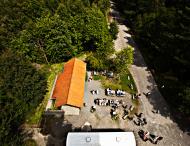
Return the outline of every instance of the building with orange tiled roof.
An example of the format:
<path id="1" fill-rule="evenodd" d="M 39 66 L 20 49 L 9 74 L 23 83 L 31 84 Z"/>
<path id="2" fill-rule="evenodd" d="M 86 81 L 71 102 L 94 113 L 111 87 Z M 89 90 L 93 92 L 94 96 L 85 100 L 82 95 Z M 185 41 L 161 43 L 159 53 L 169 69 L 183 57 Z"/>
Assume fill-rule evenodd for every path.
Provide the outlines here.
<path id="1" fill-rule="evenodd" d="M 74 58 L 65 63 L 64 67 L 64 71 L 58 75 L 55 86 L 53 91 L 52 98 L 53 99 L 55 100 L 55 107 L 60 109 L 64 110 L 66 115 L 74 113 L 78 113 L 79 115 L 79 107 L 80 109 L 83 105 L 84 95 L 85 85 L 86 67 L 86 63 L 76 58 Z"/>

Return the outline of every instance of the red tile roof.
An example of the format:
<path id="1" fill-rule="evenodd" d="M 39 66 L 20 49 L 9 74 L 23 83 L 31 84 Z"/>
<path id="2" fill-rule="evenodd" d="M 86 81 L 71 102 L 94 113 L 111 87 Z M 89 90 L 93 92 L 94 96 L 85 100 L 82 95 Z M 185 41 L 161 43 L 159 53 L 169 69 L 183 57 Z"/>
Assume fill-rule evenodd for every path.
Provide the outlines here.
<path id="1" fill-rule="evenodd" d="M 70 60 L 64 65 L 64 69 L 63 73 L 59 74 L 57 79 L 55 87 L 53 93 L 52 98 L 54 98 L 56 99 L 55 104 L 56 107 L 59 107 L 66 104 L 69 105 L 77 107 L 82 107 L 83 105 L 84 91 L 85 85 L 86 67 L 86 63 L 78 59 L 74 58 Z"/>

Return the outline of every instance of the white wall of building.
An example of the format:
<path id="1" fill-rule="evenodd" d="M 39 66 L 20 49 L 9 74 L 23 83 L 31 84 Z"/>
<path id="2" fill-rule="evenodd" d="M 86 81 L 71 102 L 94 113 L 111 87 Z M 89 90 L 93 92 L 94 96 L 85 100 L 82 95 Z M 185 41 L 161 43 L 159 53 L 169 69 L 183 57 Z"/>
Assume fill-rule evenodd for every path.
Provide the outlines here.
<path id="1" fill-rule="evenodd" d="M 136 146 L 136 142 L 135 137 L 133 132 L 77 132 L 69 133 L 68 134 L 67 139 L 66 146 Z"/>
<path id="2" fill-rule="evenodd" d="M 79 115 L 80 111 L 80 109 L 76 107 L 73 107 L 68 105 L 64 105 L 61 107 L 61 111 L 62 110 L 65 112 L 64 115 Z"/>

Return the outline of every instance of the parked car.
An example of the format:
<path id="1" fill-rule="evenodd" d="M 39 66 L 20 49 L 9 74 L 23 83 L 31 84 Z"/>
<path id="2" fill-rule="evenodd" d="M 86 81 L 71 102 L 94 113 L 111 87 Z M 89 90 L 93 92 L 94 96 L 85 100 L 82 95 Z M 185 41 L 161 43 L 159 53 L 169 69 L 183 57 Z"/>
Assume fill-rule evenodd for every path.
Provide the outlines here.
<path id="1" fill-rule="evenodd" d="M 106 89 L 105 90 L 105 94 L 108 96 L 114 96 L 115 94 L 115 90 L 113 90 L 109 88 L 108 88 Z"/>
<path id="2" fill-rule="evenodd" d="M 106 73 L 107 77 L 111 78 L 115 77 L 114 76 L 113 72 L 108 72 Z"/>
<path id="3" fill-rule="evenodd" d="M 126 94 L 126 92 L 118 89 L 115 91 L 116 96 L 125 96 Z"/>

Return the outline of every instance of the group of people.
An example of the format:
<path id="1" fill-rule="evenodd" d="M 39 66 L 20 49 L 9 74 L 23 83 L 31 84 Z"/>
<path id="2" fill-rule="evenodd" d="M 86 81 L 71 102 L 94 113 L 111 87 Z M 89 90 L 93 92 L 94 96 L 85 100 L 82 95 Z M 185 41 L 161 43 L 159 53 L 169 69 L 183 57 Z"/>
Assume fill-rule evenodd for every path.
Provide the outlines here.
<path id="1" fill-rule="evenodd" d="M 91 75 L 88 79 L 88 82 L 91 82 L 93 78 Z"/>
<path id="2" fill-rule="evenodd" d="M 125 103 L 121 100 L 114 99 L 110 99 L 102 98 L 104 99 L 97 98 L 93 100 L 95 105 L 91 106 L 90 111 L 92 113 L 96 111 L 96 105 L 103 106 L 109 106 L 111 107 L 110 112 L 111 118 L 115 120 L 119 118 L 119 114 L 117 111 L 118 107 L 122 105 L 123 109 L 123 114 L 122 118 L 123 120 L 130 119 L 128 120 L 133 120 L 134 124 L 135 124 L 138 126 L 143 126 L 147 124 L 147 121 L 143 114 L 143 113 L 138 114 L 134 114 L 137 116 L 131 116 L 130 114 L 132 110 L 133 112 L 134 106 L 132 106 L 132 105 L 128 107 L 128 106 L 123 104 Z M 161 140 L 163 139 L 163 137 L 154 135 L 147 131 L 139 130 L 138 133 L 144 142 L 145 141 L 149 140 L 151 143 L 156 144 Z M 116 90 L 112 90 L 111 88 L 107 88 L 106 90 L 105 88 L 105 94 L 108 96 L 117 96 L 121 97 L 126 95 L 126 92 L 118 89 Z M 137 99 L 141 98 L 141 94 L 133 94 L 132 97 L 132 99 Z M 90 91 L 93 95 L 95 94 L 99 94 L 99 90 L 92 90 Z M 151 93 L 152 92 L 147 92 L 143 94 L 147 97 L 150 97 Z M 89 83 L 92 79 L 92 76 L 91 75 L 88 79 Z M 154 113 L 159 113 L 159 110 L 155 111 L 151 111 Z"/>
<path id="3" fill-rule="evenodd" d="M 155 144 L 159 143 L 157 142 L 163 139 L 163 137 L 161 136 L 157 136 L 153 134 L 150 134 L 150 132 L 141 130 L 139 130 L 138 133 L 140 137 L 141 137 L 143 141 L 145 141 L 149 140 L 151 143 Z"/>
<path id="4" fill-rule="evenodd" d="M 119 114 L 116 112 L 116 108 L 112 108 L 110 111 L 111 118 L 115 120 L 119 118 Z"/>
<path id="5" fill-rule="evenodd" d="M 134 107 L 133 105 L 129 106 L 129 108 L 127 108 L 128 106 L 127 105 L 123 106 L 124 112 L 124 113 L 122 117 L 123 120 L 126 120 L 128 118 L 130 120 L 134 119 L 133 118 L 132 116 L 129 116 L 131 111 L 133 111 Z"/>
<path id="6" fill-rule="evenodd" d="M 115 94 L 115 90 L 113 90 L 109 88 L 108 88 L 106 89 L 105 90 L 105 95 L 110 96 L 116 95 Z"/>
<path id="7" fill-rule="evenodd" d="M 92 90 L 90 91 L 93 95 L 96 94 L 98 95 L 99 94 L 99 90 Z"/>
<path id="8" fill-rule="evenodd" d="M 138 114 L 136 114 L 136 118 L 137 117 L 134 121 L 134 123 L 138 126 L 142 126 L 147 124 L 147 122 L 146 118 L 142 116 L 144 114 L 142 113 Z"/>
<path id="9" fill-rule="evenodd" d="M 132 94 L 132 99 L 137 99 L 141 98 L 141 94 Z M 147 97 L 149 97 L 151 94 L 151 92 L 146 92 L 148 93 L 142 93 Z"/>
<path id="10" fill-rule="evenodd" d="M 121 100 L 114 99 L 110 99 L 102 98 L 104 99 L 97 98 L 95 100 L 94 98 L 94 103 L 95 105 L 104 106 L 111 106 L 111 108 L 110 113 L 112 118 L 115 119 L 119 117 L 119 114 L 117 112 L 118 107 L 121 106 L 123 107 L 123 115 L 122 119 L 124 120 L 128 118 L 129 119 L 131 119 L 131 116 L 129 116 L 130 112 L 133 111 L 134 107 L 135 106 L 131 105 L 128 107 L 127 105 L 123 105 L 126 104 Z M 94 106 L 91 107 L 91 112 L 92 112 L 96 111 L 96 107 Z"/>

